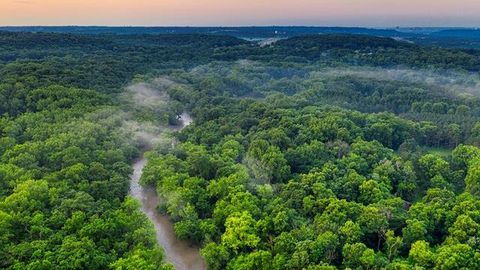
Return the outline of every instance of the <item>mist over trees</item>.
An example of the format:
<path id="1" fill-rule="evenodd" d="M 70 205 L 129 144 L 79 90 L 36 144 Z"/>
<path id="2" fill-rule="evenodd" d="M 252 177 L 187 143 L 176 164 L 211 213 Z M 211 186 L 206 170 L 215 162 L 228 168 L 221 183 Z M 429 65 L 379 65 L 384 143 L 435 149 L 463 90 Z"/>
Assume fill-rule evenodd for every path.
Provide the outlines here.
<path id="1" fill-rule="evenodd" d="M 172 219 L 177 237 L 202 247 L 201 253 L 210 269 L 476 269 L 480 267 L 479 235 L 480 155 L 479 51 L 421 46 L 385 38 L 356 35 L 311 35 L 282 40 L 266 46 L 227 36 L 195 35 L 94 35 L 0 32 L 0 259 L 0 269 L 172 269 L 156 241 L 153 226 L 139 208 L 139 203 L 127 195 L 130 165 L 142 149 L 137 123 L 150 122 L 154 137 L 160 127 L 175 124 L 182 111 L 189 111 L 195 123 L 173 135 L 177 144 L 159 144 L 148 153 L 148 162 L 142 177 L 142 184 L 154 186 L 162 201 L 157 209 Z"/>

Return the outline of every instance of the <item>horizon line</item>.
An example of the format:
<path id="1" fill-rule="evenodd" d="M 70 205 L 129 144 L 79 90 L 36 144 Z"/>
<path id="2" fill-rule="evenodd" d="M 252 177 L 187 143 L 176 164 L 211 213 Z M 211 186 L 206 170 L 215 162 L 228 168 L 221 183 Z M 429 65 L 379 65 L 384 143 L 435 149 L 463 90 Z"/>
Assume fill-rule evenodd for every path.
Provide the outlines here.
<path id="1" fill-rule="evenodd" d="M 74 24 L 66 24 L 64 25 L 0 25 L 0 27 L 67 27 L 95 27 L 118 28 L 254 28 L 277 27 L 297 27 L 320 28 L 357 28 L 380 29 L 387 29 L 410 28 L 435 28 L 468 29 L 480 29 L 480 26 L 417 26 L 414 25 L 410 26 L 346 26 L 337 25 L 333 26 L 325 25 L 98 25 L 94 24 L 90 25 Z"/>

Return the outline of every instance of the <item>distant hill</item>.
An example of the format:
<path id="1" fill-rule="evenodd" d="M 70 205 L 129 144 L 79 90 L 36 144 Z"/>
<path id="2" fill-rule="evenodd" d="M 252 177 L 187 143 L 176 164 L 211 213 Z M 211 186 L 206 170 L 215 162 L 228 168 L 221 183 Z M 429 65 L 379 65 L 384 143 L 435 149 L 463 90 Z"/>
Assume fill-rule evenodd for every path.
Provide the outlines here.
<path id="1" fill-rule="evenodd" d="M 466 38 L 464 37 L 480 39 L 480 29 L 445 29 L 447 30 L 443 30 L 436 32 L 434 32 L 430 34 L 431 36 L 440 37 L 455 37 Z"/>
<path id="2" fill-rule="evenodd" d="M 338 33 L 363 34 L 381 36 L 399 36 L 412 35 L 400 32 L 393 29 L 378 29 L 368 28 L 346 27 L 319 27 L 297 26 L 244 27 L 126 27 L 82 26 L 28 26 L 26 27 L 0 27 L 1 30 L 20 32 L 43 32 L 66 33 L 95 34 L 192 34 L 196 33 L 205 34 L 217 34 L 248 38 L 277 37 L 288 37 L 300 35 L 313 34 Z"/>
<path id="3" fill-rule="evenodd" d="M 335 49 L 362 50 L 370 48 L 389 48 L 412 47 L 410 43 L 398 41 L 392 38 L 353 34 L 349 35 L 339 34 L 325 34 L 323 35 L 311 35 L 294 37 L 276 42 L 276 46 L 283 47 L 296 47 L 300 49 L 308 50 L 312 48 L 316 48 L 322 50 Z"/>
<path id="4" fill-rule="evenodd" d="M 475 48 L 480 48 L 480 30 L 476 29 L 462 28 L 387 28 L 383 29 L 375 28 L 349 27 L 284 26 L 266 26 L 258 27 L 254 26 L 246 27 L 117 27 L 95 26 L 28 26 L 24 27 L 16 26 L 5 26 L 0 28 L 0 31 L 21 32 L 38 32 L 61 33 L 69 33 L 91 35 L 138 35 L 185 34 L 226 35 L 251 40 L 273 38 L 286 38 L 305 35 L 326 34 L 348 34 L 365 35 L 383 37 L 390 37 L 425 45 L 432 45 L 442 47 Z"/>

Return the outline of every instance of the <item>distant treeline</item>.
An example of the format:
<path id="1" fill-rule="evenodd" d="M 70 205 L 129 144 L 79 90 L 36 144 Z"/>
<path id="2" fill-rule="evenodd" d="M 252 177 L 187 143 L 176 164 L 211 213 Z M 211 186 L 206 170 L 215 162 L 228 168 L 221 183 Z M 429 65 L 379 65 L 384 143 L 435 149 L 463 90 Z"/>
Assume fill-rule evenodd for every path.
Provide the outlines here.
<path id="1" fill-rule="evenodd" d="M 471 48 L 480 48 L 480 30 L 471 28 L 383 28 L 341 27 L 292 26 L 271 26 L 249 27 L 115 27 L 93 26 L 21 26 L 23 27 L 3 26 L 0 30 L 16 32 L 40 32 L 63 33 L 98 35 L 121 35 L 144 34 L 154 35 L 163 34 L 194 34 L 227 35 L 242 38 L 252 39 L 271 38 L 285 38 L 313 34 L 359 34 L 373 36 L 392 37 L 399 38 L 420 44 L 444 47 Z"/>

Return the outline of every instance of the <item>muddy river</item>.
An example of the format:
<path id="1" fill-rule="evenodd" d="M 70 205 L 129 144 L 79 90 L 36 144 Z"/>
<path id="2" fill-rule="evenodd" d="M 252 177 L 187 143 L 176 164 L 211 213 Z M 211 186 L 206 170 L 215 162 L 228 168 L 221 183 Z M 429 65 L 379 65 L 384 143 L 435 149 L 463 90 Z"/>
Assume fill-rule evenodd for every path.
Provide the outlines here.
<path id="1" fill-rule="evenodd" d="M 141 186 L 139 182 L 143 169 L 147 163 L 146 158 L 142 155 L 134 162 L 133 167 L 134 171 L 130 183 L 130 194 L 141 202 L 141 209 L 148 217 L 155 226 L 156 236 L 159 245 L 164 249 L 167 261 L 173 264 L 177 270 L 202 270 L 206 269 L 205 263 L 199 252 L 199 248 L 191 245 L 189 242 L 177 239 L 174 232 L 173 225 L 169 218 L 159 213 L 156 208 L 158 204 L 159 200 L 154 188 Z M 179 130 L 189 125 L 192 121 L 189 115 L 185 113 L 181 117 L 181 127 L 173 128 Z"/>

